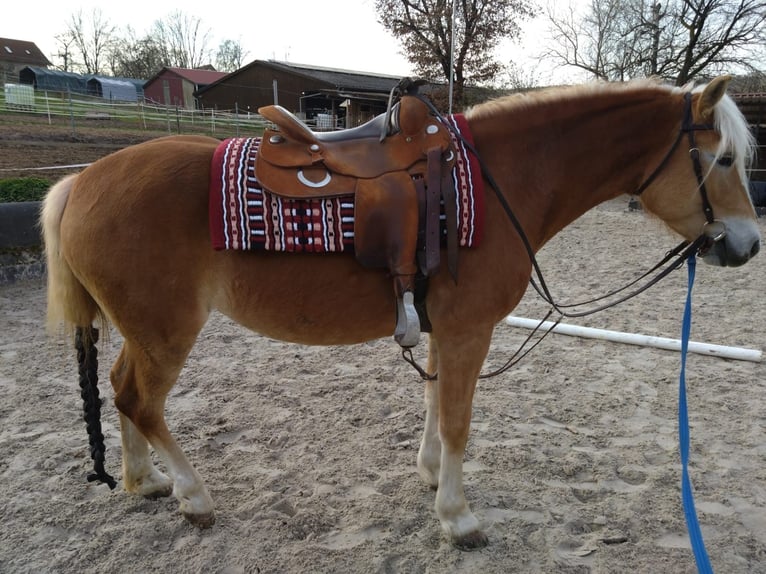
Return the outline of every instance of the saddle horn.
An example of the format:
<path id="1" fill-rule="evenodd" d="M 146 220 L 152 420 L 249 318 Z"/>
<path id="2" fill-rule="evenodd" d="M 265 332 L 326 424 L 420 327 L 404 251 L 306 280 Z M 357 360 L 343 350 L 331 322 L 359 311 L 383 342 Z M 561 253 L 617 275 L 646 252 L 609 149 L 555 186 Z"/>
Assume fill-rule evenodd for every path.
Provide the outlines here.
<path id="1" fill-rule="evenodd" d="M 399 130 L 398 119 L 393 113 L 394 106 L 403 95 L 417 95 L 419 87 L 428 83 L 423 79 L 413 80 L 408 77 L 404 77 L 390 90 L 384 124 L 381 125 L 381 132 L 379 140 L 381 142 L 388 136 Z"/>

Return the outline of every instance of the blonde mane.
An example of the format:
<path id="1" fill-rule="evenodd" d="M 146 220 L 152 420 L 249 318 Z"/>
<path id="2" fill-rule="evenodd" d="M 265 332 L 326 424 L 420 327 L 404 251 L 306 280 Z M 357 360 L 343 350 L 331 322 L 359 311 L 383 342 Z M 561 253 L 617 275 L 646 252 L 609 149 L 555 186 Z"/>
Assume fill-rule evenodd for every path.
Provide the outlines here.
<path id="1" fill-rule="evenodd" d="M 639 79 L 626 82 L 605 82 L 597 81 L 571 86 L 559 86 L 517 93 L 496 98 L 476 105 L 465 112 L 467 120 L 489 118 L 502 113 L 520 108 L 527 109 L 539 106 L 545 106 L 576 99 L 590 97 L 602 94 L 621 93 L 635 91 L 655 90 L 666 93 L 678 92 L 680 89 L 660 82 L 655 79 Z"/>
<path id="2" fill-rule="evenodd" d="M 487 101 L 468 109 L 465 114 L 468 121 L 489 118 L 511 111 L 554 105 L 560 102 L 606 94 L 653 90 L 659 93 L 676 94 L 688 91 L 699 94 L 706 85 L 677 87 L 666 84 L 655 78 L 633 80 L 626 82 L 602 82 L 598 81 L 572 86 L 554 87 L 517 93 Z M 734 164 L 743 182 L 747 182 L 747 171 L 754 158 L 756 147 L 754 137 L 749 129 L 745 118 L 732 98 L 727 94 L 721 99 L 716 107 L 714 127 L 721 138 L 709 170 L 713 168 L 717 160 L 726 155 L 731 155 L 734 159 Z"/>

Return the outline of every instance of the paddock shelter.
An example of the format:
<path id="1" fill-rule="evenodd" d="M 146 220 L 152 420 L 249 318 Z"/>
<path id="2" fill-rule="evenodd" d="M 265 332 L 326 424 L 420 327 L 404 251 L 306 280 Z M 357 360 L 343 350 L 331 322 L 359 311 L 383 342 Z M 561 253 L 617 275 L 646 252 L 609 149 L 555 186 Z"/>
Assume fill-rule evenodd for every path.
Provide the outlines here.
<path id="1" fill-rule="evenodd" d="M 118 78 L 96 75 L 86 75 L 39 67 L 28 66 L 19 71 L 19 82 L 23 84 L 32 85 L 37 91 L 66 92 L 100 97 L 112 101 L 122 101 L 135 102 L 143 98 L 143 80 L 127 78 Z"/>

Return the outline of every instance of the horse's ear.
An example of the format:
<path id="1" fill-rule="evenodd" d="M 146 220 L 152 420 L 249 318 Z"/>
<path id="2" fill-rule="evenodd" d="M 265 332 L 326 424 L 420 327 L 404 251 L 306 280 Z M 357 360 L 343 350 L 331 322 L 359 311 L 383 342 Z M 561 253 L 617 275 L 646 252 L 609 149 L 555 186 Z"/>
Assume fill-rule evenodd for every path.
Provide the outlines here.
<path id="1" fill-rule="evenodd" d="M 723 97 L 732 78 L 730 75 L 723 75 L 715 78 L 705 87 L 698 101 L 697 108 L 699 117 L 703 120 L 709 120 L 713 115 L 713 111 L 715 106 Z"/>

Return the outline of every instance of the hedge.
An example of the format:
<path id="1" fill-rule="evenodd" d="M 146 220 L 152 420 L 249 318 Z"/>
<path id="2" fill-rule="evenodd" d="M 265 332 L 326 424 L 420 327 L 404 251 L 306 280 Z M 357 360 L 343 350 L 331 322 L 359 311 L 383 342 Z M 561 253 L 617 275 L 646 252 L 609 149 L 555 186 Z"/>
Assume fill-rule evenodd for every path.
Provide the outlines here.
<path id="1" fill-rule="evenodd" d="M 16 178 L 0 179 L 0 203 L 32 201 L 39 201 L 43 199 L 51 184 L 47 179 L 32 177 Z"/>

